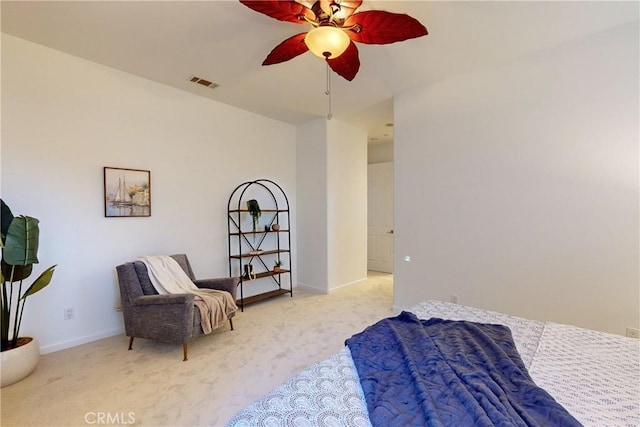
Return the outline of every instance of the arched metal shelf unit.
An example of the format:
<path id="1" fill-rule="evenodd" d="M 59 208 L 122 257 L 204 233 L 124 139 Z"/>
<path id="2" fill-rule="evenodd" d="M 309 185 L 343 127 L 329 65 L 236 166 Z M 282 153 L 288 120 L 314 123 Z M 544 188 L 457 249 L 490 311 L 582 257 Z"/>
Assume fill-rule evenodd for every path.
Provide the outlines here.
<path id="1" fill-rule="evenodd" d="M 247 304 L 286 294 L 293 296 L 291 261 L 291 226 L 289 201 L 283 189 L 274 181 L 265 179 L 244 182 L 237 186 L 230 195 L 228 203 L 228 227 L 229 277 L 239 277 L 238 285 L 240 293 L 237 303 L 242 311 Z M 254 198 L 259 201 L 261 213 L 262 227 L 248 231 L 246 221 L 252 217 L 245 202 Z M 277 288 L 272 290 L 262 290 L 250 296 L 245 296 L 245 285 L 260 279 L 269 279 L 262 282 L 270 283 Z M 277 261 L 281 263 L 279 271 L 269 266 Z M 253 274 L 249 274 L 247 265 L 252 266 Z M 288 289 L 283 285 L 288 275 Z"/>

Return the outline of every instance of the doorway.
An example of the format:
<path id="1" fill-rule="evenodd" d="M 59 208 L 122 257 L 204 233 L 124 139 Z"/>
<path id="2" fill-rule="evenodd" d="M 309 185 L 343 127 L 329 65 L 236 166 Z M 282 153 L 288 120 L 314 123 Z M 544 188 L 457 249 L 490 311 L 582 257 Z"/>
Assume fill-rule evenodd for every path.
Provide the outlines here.
<path id="1" fill-rule="evenodd" d="M 394 241 L 393 228 L 393 162 L 368 164 L 368 236 L 367 245 L 368 249 L 367 260 L 368 270 L 389 273 L 393 273 L 393 245 Z"/>

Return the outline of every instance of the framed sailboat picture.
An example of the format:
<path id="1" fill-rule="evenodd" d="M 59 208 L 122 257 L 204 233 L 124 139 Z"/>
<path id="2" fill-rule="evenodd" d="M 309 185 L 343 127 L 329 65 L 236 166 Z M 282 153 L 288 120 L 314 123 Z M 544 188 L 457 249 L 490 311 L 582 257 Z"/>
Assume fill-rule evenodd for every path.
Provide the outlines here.
<path id="1" fill-rule="evenodd" d="M 104 167 L 104 201 L 105 217 L 147 217 L 151 215 L 150 171 L 144 170 Z"/>

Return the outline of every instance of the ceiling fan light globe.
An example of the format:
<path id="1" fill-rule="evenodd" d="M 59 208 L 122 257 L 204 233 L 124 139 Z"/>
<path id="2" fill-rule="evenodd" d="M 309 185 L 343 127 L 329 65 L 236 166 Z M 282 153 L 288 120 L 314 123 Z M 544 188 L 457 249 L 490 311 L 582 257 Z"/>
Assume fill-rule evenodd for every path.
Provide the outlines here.
<path id="1" fill-rule="evenodd" d="M 324 59 L 333 59 L 341 55 L 347 48 L 351 42 L 349 37 L 346 32 L 338 28 L 331 26 L 320 26 L 309 31 L 305 37 L 304 42 L 312 53 L 317 56 Z"/>

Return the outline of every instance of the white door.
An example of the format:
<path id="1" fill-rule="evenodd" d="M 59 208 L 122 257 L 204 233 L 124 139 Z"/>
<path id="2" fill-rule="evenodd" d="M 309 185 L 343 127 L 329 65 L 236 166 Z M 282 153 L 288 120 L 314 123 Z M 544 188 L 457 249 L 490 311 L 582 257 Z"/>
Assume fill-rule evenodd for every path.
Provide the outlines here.
<path id="1" fill-rule="evenodd" d="M 368 165 L 368 270 L 393 273 L 393 162 Z"/>

